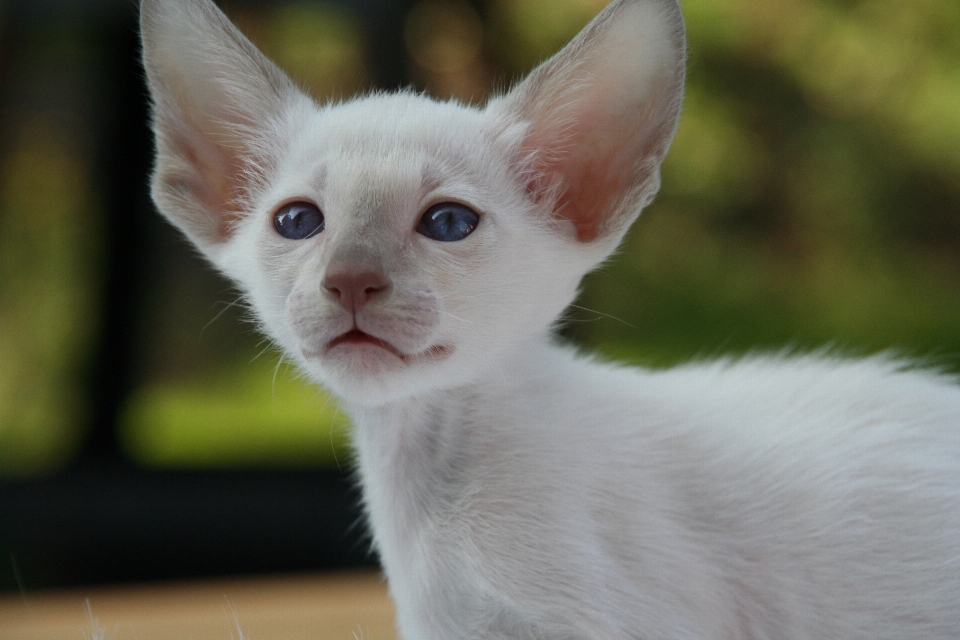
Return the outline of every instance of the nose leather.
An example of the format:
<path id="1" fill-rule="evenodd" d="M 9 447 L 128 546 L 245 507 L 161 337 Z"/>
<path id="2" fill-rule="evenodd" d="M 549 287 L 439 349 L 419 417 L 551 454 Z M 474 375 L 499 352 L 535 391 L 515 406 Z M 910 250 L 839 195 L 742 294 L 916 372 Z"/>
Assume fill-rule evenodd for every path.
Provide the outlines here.
<path id="1" fill-rule="evenodd" d="M 342 271 L 326 274 L 321 285 L 348 311 L 354 313 L 362 308 L 375 296 L 384 293 L 391 285 L 384 275 L 376 271 L 367 270 L 362 272 Z"/>

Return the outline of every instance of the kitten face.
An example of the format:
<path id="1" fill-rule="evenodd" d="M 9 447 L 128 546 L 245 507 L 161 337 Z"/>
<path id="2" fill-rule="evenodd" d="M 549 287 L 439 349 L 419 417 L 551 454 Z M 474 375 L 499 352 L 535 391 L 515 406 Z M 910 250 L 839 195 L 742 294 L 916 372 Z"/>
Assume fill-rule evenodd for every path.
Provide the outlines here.
<path id="1" fill-rule="evenodd" d="M 333 107 L 320 107 L 301 92 L 233 26 L 211 0 L 141 0 L 141 18 L 145 66 L 153 98 L 157 156 L 152 192 L 159 209 L 247 293 L 264 329 L 309 375 L 352 403 L 377 404 L 410 395 L 467 384 L 533 339 L 542 341 L 550 325 L 573 298 L 580 278 L 614 249 L 630 224 L 659 188 L 659 168 L 675 129 L 683 81 L 684 36 L 679 7 L 671 0 L 616 0 L 568 45 L 507 94 L 477 109 L 408 94 L 370 96 Z M 418 233 L 423 214 L 441 203 L 452 203 L 468 216 L 472 233 Z M 311 212 L 298 219 L 287 206 L 296 203 Z"/>
<path id="2" fill-rule="evenodd" d="M 569 255 L 577 247 L 548 215 L 539 210 L 512 168 L 516 142 L 491 113 L 405 94 L 375 97 L 327 109 L 311 109 L 289 122 L 289 150 L 252 207 L 256 212 L 241 222 L 220 263 L 247 289 L 265 330 L 312 376 L 352 402 L 376 403 L 422 391 L 467 382 L 530 336 L 544 331 L 572 299 L 588 259 Z M 438 203 L 459 203 L 479 214 L 474 231 L 459 241 L 439 241 L 416 231 L 424 213 Z M 324 231 L 303 240 L 284 238 L 274 227 L 274 215 L 284 204 L 299 201 L 315 204 L 324 215 Z M 364 299 L 344 302 L 344 294 Z"/>

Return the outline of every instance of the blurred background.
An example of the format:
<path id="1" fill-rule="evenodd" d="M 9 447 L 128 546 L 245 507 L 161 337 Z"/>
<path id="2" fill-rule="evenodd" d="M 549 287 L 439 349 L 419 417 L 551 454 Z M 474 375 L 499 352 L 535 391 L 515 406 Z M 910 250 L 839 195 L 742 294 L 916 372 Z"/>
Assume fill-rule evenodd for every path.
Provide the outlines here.
<path id="1" fill-rule="evenodd" d="M 305 570 L 372 564 L 351 485 L 347 421 L 327 395 L 299 380 L 247 321 L 236 290 L 206 266 L 152 208 L 147 193 L 151 146 L 137 40 L 136 4 L 129 0 L 0 0 L 0 590 L 27 590 L 66 585 Z M 677 138 L 664 168 L 663 192 L 631 231 L 620 253 L 589 278 L 563 332 L 572 341 L 616 359 L 660 368 L 686 359 L 758 350 L 829 350 L 858 355 L 890 350 L 960 373 L 960 2 L 947 0 L 682 0 L 689 31 L 689 84 Z M 380 88 L 414 87 L 436 97 L 480 104 L 564 44 L 606 3 L 602 0 L 223 0 L 220 5 L 260 47 L 320 101 Z"/>

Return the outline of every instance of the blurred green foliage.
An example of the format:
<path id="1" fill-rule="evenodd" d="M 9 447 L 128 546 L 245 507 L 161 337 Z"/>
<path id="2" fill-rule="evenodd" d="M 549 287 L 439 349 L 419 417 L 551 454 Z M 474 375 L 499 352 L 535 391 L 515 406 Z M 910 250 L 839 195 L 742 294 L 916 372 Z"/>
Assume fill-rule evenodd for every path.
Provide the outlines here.
<path id="1" fill-rule="evenodd" d="M 362 88 L 367 81 L 367 72 L 361 26 L 357 17 L 343 5 L 326 2 L 300 0 L 278 6 L 272 10 L 233 14 L 232 18 L 264 52 L 291 76 L 298 85 L 319 100 L 344 99 Z"/>
<path id="2" fill-rule="evenodd" d="M 11 149 L 0 164 L 0 365 L 0 468 L 5 476 L 52 469 L 64 463 L 75 450 L 85 408 L 79 378 L 93 332 L 99 263 L 97 259 L 100 229 L 93 213 L 95 206 L 83 149 L 69 129 L 75 124 L 68 113 L 56 112 L 35 113 L 21 124 Z"/>
<path id="3" fill-rule="evenodd" d="M 664 366 L 689 357 L 762 349 L 829 347 L 857 355 L 887 349 L 960 371 L 960 5 L 949 0 L 924 0 L 907 4 L 885 0 L 686 0 L 683 4 L 689 30 L 690 52 L 687 96 L 676 140 L 664 168 L 663 192 L 633 228 L 618 256 L 604 269 L 588 278 L 579 304 L 623 320 L 576 311 L 566 332 L 577 340 L 628 360 Z"/>
<path id="4" fill-rule="evenodd" d="M 833 348 L 860 355 L 890 348 L 960 372 L 960 2 L 944 0 L 682 0 L 690 41 L 687 97 L 659 198 L 640 218 L 617 255 L 587 280 L 562 332 L 577 343 L 627 361 L 663 366 L 691 357 L 760 350 Z M 5 474 L 55 465 L 72 451 L 80 405 L 77 366 L 89 347 L 99 272 L 95 188 L 69 132 L 50 135 L 27 120 L 0 164 L 0 469 Z M 258 347 L 248 339 L 208 367 L 197 364 L 202 329 L 183 320 L 215 316 L 204 293 L 193 298 L 159 289 L 148 326 L 178 326 L 144 335 L 148 354 L 142 386 L 130 399 L 122 423 L 123 446 L 142 464 L 179 467 L 332 464 L 345 449 L 343 417 L 330 399 L 265 358 L 252 360 Z M 504 78 L 516 78 L 568 41 L 603 5 L 605 0 L 490 0 L 479 14 L 464 0 L 422 0 L 404 24 L 411 73 L 421 87 L 438 96 L 475 100 Z M 349 95 L 369 83 L 368 55 L 360 23 L 343 5 L 297 2 L 248 9 L 234 16 L 260 46 L 318 97 Z"/>
<path id="5" fill-rule="evenodd" d="M 237 367 L 215 378 L 204 380 L 184 380 L 144 386 L 134 393 L 121 420 L 123 445 L 133 460 L 146 466 L 192 468 L 233 467 L 254 464 L 261 466 L 335 466 L 350 460 L 352 454 L 347 439 L 347 420 L 336 399 L 305 383 L 288 367 L 280 364 L 272 365 L 268 358 L 261 358 L 247 366 Z"/>

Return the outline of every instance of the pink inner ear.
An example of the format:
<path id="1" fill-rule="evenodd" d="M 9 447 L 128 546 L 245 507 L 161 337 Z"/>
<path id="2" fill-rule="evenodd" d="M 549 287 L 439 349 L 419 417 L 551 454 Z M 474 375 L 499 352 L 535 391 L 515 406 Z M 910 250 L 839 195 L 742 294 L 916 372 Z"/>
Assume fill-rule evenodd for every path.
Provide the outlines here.
<path id="1" fill-rule="evenodd" d="M 624 188 L 623 180 L 616 177 L 616 172 L 612 166 L 615 161 L 611 159 L 599 159 L 591 163 L 576 162 L 571 159 L 544 161 L 539 167 L 544 173 L 541 177 L 535 178 L 528 183 L 527 190 L 535 199 L 539 200 L 539 196 L 552 181 L 559 177 L 562 181 L 562 191 L 555 205 L 554 216 L 558 219 L 570 221 L 576 230 L 577 238 L 580 242 L 590 242 L 600 236 L 603 219 L 606 214 L 617 207 Z"/>
<path id="2" fill-rule="evenodd" d="M 658 152 L 659 140 L 668 138 L 669 132 L 662 131 L 664 123 L 657 118 L 663 93 L 656 90 L 643 104 L 612 105 L 600 102 L 581 106 L 572 119 L 574 126 L 551 127 L 552 122 L 545 122 L 530 133 L 523 147 L 539 151 L 539 157 L 535 162 L 536 177 L 526 186 L 537 200 L 546 189 L 556 184 L 560 185 L 560 193 L 552 214 L 558 219 L 571 221 L 580 242 L 594 241 L 612 225 L 622 203 L 636 188 L 651 178 L 651 169 L 657 165 L 648 157 Z"/>
<path id="3" fill-rule="evenodd" d="M 181 131 L 173 141 L 174 151 L 185 161 L 192 171 L 189 175 L 176 175 L 168 177 L 167 182 L 182 192 L 187 191 L 201 208 L 206 219 L 204 224 L 213 240 L 220 242 L 226 241 L 232 233 L 235 223 L 243 216 L 238 201 L 242 193 L 242 163 L 238 155 L 223 146 L 213 144 L 204 136 L 193 131 Z"/>
<path id="4" fill-rule="evenodd" d="M 588 162 L 569 160 L 549 169 L 563 175 L 566 187 L 557 202 L 555 214 L 558 218 L 571 221 L 575 228 L 578 240 L 582 242 L 594 241 L 601 233 L 606 218 L 616 209 L 623 197 L 626 181 L 615 153 L 613 156 L 600 157 Z"/>

